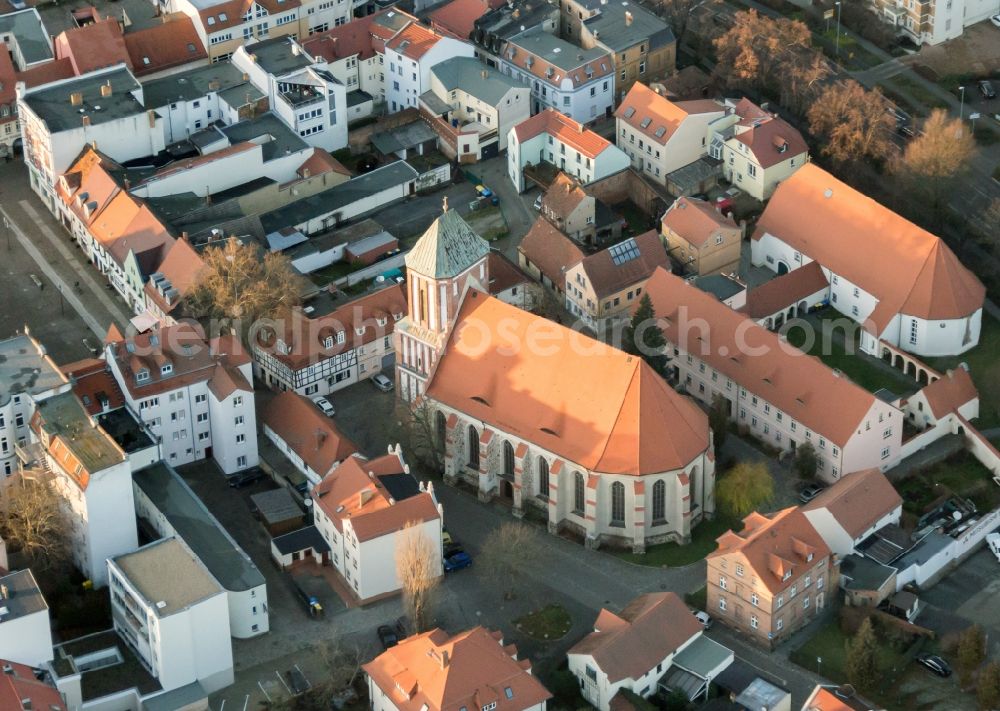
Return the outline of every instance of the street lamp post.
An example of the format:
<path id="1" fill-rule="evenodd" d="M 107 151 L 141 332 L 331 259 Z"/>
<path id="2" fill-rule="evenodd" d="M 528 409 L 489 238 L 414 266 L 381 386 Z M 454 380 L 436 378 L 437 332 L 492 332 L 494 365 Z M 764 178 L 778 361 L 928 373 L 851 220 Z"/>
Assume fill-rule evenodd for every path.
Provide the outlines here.
<path id="1" fill-rule="evenodd" d="M 841 4 L 840 0 L 838 0 L 835 4 L 837 8 L 837 22 L 836 45 L 836 56 L 840 57 L 839 56 L 839 38 L 840 34 L 841 14 Z"/>
<path id="2" fill-rule="evenodd" d="M 964 95 L 965 89 L 964 85 L 959 87 L 960 95 L 960 121 L 964 121 Z"/>

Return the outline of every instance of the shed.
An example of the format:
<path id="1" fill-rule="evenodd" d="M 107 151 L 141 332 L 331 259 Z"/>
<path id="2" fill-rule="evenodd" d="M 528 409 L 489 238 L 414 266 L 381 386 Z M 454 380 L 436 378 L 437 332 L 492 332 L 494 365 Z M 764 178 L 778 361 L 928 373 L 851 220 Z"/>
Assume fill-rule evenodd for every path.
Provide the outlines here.
<path id="1" fill-rule="evenodd" d="M 352 264 L 356 262 L 366 266 L 372 264 L 380 258 L 399 248 L 398 240 L 385 230 L 350 244 L 346 250 L 347 260 Z"/>
<path id="2" fill-rule="evenodd" d="M 293 563 L 312 557 L 316 563 L 321 565 L 329 562 L 330 548 L 326 541 L 314 525 L 310 525 L 274 538 L 271 542 L 271 553 L 273 558 L 282 570 L 289 568 Z"/>
<path id="3" fill-rule="evenodd" d="M 301 526 L 304 519 L 302 510 L 296 502 L 287 488 L 283 487 L 250 496 L 257 515 L 272 536 L 284 534 Z"/>

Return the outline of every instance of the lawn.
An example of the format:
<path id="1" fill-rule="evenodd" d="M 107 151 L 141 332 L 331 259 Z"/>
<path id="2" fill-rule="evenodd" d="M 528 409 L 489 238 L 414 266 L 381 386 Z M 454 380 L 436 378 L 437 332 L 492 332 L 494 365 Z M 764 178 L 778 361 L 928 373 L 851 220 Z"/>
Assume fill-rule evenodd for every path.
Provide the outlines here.
<path id="1" fill-rule="evenodd" d="M 552 604 L 530 613 L 514 621 L 516 628 L 534 639 L 551 641 L 559 639 L 566 635 L 570 629 L 572 622 L 569 613 L 561 606 L 557 604 Z"/>
<path id="2" fill-rule="evenodd" d="M 914 380 L 877 359 L 861 352 L 858 344 L 860 331 L 860 327 L 853 329 L 854 353 L 847 353 L 844 339 L 846 335 L 842 329 L 838 327 L 833 337 L 823 338 L 824 324 L 831 324 L 843 318 L 847 323 L 853 323 L 849 318 L 832 309 L 827 309 L 804 320 L 815 328 L 819 324 L 820 331 L 816 333 L 811 347 L 805 352 L 819 357 L 826 365 L 839 370 L 860 386 L 872 392 L 885 388 L 897 395 L 914 392 L 918 387 Z M 807 334 L 803 328 L 797 327 L 787 330 L 787 339 L 789 343 L 804 350 Z"/>
<path id="3" fill-rule="evenodd" d="M 947 108 L 948 104 L 933 93 L 926 89 L 924 85 L 909 77 L 904 74 L 900 74 L 889 79 L 887 83 L 896 87 L 901 91 L 906 93 L 929 109 L 940 108 Z"/>
<path id="4" fill-rule="evenodd" d="M 992 473 L 967 451 L 962 451 L 945 460 L 915 473 L 901 482 L 898 488 L 904 500 L 904 508 L 918 516 L 926 513 L 931 504 L 942 496 L 949 493 L 970 499 L 975 503 L 979 511 L 990 511 L 1000 505 L 1000 489 L 992 481 Z"/>
<path id="5" fill-rule="evenodd" d="M 869 69 L 882 63 L 882 60 L 861 46 L 851 37 L 847 35 L 841 29 L 839 47 L 839 56 L 837 52 L 837 28 L 833 25 L 829 30 L 823 33 L 814 33 L 817 42 L 829 58 L 852 71 Z"/>
<path id="6" fill-rule="evenodd" d="M 630 201 L 613 205 L 612 209 L 615 214 L 625 219 L 628 227 L 623 231 L 623 236 L 635 236 L 644 233 L 653 227 L 653 221 L 650 216 L 645 213 Z"/>
<path id="7" fill-rule="evenodd" d="M 629 562 L 654 567 L 678 567 L 691 564 L 703 559 L 717 548 L 716 539 L 730 529 L 738 530 L 742 527 L 739 521 L 717 513 L 712 521 L 703 521 L 694 528 L 691 542 L 685 546 L 674 543 L 665 543 L 648 546 L 642 555 L 620 550 L 614 552 L 617 556 Z"/>
<path id="8" fill-rule="evenodd" d="M 342 262 L 336 262 L 328 266 L 310 273 L 309 277 L 313 283 L 320 287 L 323 287 L 351 273 L 354 269 L 350 263 L 341 261 Z"/>
<path id="9" fill-rule="evenodd" d="M 926 359 L 927 364 L 941 372 L 954 368 L 961 362 L 967 363 L 980 395 L 980 416 L 975 422 L 978 429 L 985 429 L 1000 426 L 1000 383 L 997 354 L 1000 353 L 1000 322 L 987 315 L 985 310 L 982 317 L 982 325 L 979 344 L 969 352 L 956 356 Z"/>
<path id="10" fill-rule="evenodd" d="M 847 682 L 845 669 L 846 659 L 846 645 L 848 638 L 843 633 L 837 620 L 833 620 L 818 630 L 816 634 L 791 655 L 798 664 L 838 683 Z M 905 656 L 894 650 L 884 640 L 878 637 L 877 665 L 883 677 L 893 673 L 901 673 L 908 662 Z M 818 657 L 822 661 L 817 663 Z"/>

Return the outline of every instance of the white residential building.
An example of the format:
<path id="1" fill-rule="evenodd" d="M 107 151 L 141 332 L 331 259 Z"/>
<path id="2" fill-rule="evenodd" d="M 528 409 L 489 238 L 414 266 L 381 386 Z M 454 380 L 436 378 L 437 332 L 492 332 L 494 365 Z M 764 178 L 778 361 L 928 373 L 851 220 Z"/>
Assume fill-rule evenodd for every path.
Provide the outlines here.
<path id="1" fill-rule="evenodd" d="M 907 37 L 917 44 L 935 45 L 961 36 L 966 28 L 974 24 L 984 21 L 1000 12 L 1000 5 L 994 0 L 961 0 L 945 3 L 936 3 L 925 0 L 869 0 L 868 5 L 882 21 L 895 28 L 898 34 Z"/>
<path id="2" fill-rule="evenodd" d="M 940 238 L 924 230 L 842 182 L 810 162 L 779 185 L 758 222 L 751 241 L 753 264 L 783 274 L 816 261 L 829 284 L 828 299 L 831 306 L 861 325 L 860 349 L 881 359 L 888 351 L 883 343 L 922 356 L 955 355 L 969 350 L 979 343 L 985 287 L 973 273 L 965 267 Z M 832 241 L 822 235 L 837 235 Z"/>
<path id="3" fill-rule="evenodd" d="M 661 268 L 645 284 L 661 324 L 671 358 L 669 364 L 687 393 L 709 406 L 720 396 L 725 401 L 729 417 L 766 444 L 791 453 L 808 441 L 817 453 L 817 477 L 831 483 L 852 472 L 873 467 L 885 471 L 900 461 L 903 431 L 903 412 L 812 357 L 806 355 L 767 329 L 721 303 L 715 297 Z"/>
<path id="4" fill-rule="evenodd" d="M 138 655 L 166 692 L 196 682 L 209 694 L 233 683 L 233 663 L 226 595 L 224 590 L 187 545 L 179 538 L 167 538 L 149 544 L 133 552 L 118 556 L 108 561 L 113 627 Z"/>
<path id="5" fill-rule="evenodd" d="M 854 552 L 856 547 L 873 533 L 890 524 L 899 524 L 902 511 L 902 499 L 885 475 L 877 469 L 867 469 L 849 475 L 839 480 L 801 508 L 806 518 L 834 554 L 842 558 Z"/>
<path id="6" fill-rule="evenodd" d="M 153 155 L 164 149 L 166 143 L 165 120 L 144 106 L 142 87 L 124 65 L 117 65 L 81 76 L 54 82 L 30 89 L 18 85 L 18 105 L 24 148 L 24 159 L 28 166 L 31 186 L 51 211 L 57 215 L 57 200 L 54 190 L 59 175 L 69 167 L 87 144 L 95 145 L 112 159 L 121 162 Z"/>
<path id="7" fill-rule="evenodd" d="M 310 145 L 334 151 L 347 146 L 347 90 L 344 84 L 327 71 L 325 62 L 316 62 L 304 52 L 301 45 L 290 36 L 257 42 L 238 48 L 232 58 L 233 65 L 247 75 L 251 83 L 266 96 L 272 111 Z"/>
<path id="8" fill-rule="evenodd" d="M 0 341 L 0 486 L 17 468 L 16 447 L 29 439 L 29 426 L 37 401 L 71 390 L 71 383 L 53 362 L 42 345 L 29 334 L 25 333 Z"/>
<path id="9" fill-rule="evenodd" d="M 333 421 L 321 412 L 311 400 L 294 392 L 280 392 L 269 402 L 263 414 L 263 432 L 306 479 L 309 487 L 319 484 L 322 479 L 358 450 L 355 444 L 340 432 Z"/>
<path id="10" fill-rule="evenodd" d="M 188 324 L 179 324 L 125 338 L 113 327 L 107 338 L 106 359 L 130 409 L 160 440 L 163 459 L 173 467 L 211 457 L 226 475 L 257 465 L 258 461 L 252 370 L 249 355 L 235 337 L 222 337 L 206 342 L 197 330 Z"/>
<path id="11" fill-rule="evenodd" d="M 131 480 L 131 468 L 158 460 L 158 448 L 151 442 L 141 449 L 127 453 L 95 422 L 71 391 L 40 401 L 32 421 L 33 441 L 20 452 L 25 464 L 48 469 L 53 475 L 51 484 L 61 495 L 72 524 L 71 554 L 76 565 L 98 588 L 105 584 L 107 572 L 106 560 L 116 555 L 134 550 L 138 545 Z"/>
<path id="12" fill-rule="evenodd" d="M 533 112 L 537 113 L 549 108 L 564 114 L 579 123 L 590 123 L 600 118 L 610 117 L 615 102 L 615 68 L 613 56 L 600 47 L 583 49 L 538 28 L 532 28 L 508 40 L 499 58 L 500 70 L 532 88 Z"/>
<path id="13" fill-rule="evenodd" d="M 384 652 L 364 666 L 373 711 L 444 711 L 463 708 L 478 711 L 545 711 L 547 700 L 553 695 L 532 675 L 530 659 L 519 659 L 515 644 L 505 645 L 502 632 L 476 627 L 451 636 L 440 628 L 409 637 Z"/>
<path id="14" fill-rule="evenodd" d="M 176 472 L 161 460 L 143 469 L 135 471 L 132 477 L 136 515 L 146 521 L 161 538 L 177 537 L 185 543 L 226 593 L 228 616 L 228 632 L 233 638 L 246 639 L 269 632 L 268 596 L 265 578 L 247 554 L 235 541 Z"/>
<path id="15" fill-rule="evenodd" d="M 403 460 L 401 450 L 398 445 L 386 455 L 370 460 L 357 453 L 349 457 L 312 489 L 315 526 L 330 547 L 331 563 L 362 602 L 398 592 L 402 586 L 392 561 L 404 536 L 413 535 L 422 536 L 433 555 L 430 567 L 442 574 L 442 542 L 443 513 L 434 496 L 432 485 L 417 484 Z M 418 533 L 403 533 L 407 525 L 413 525 Z"/>
<path id="16" fill-rule="evenodd" d="M 388 112 L 393 113 L 408 108 L 418 108 L 418 98 L 431 87 L 430 72 L 435 65 L 453 57 L 475 57 L 475 51 L 472 44 L 441 35 L 416 23 L 411 23 L 384 44 L 385 95 Z"/>
<path id="17" fill-rule="evenodd" d="M 594 630 L 567 652 L 569 671 L 578 678 L 581 695 L 599 711 L 610 711 L 615 697 L 622 691 L 632 692 L 643 699 L 657 694 L 659 682 L 680 667 L 687 676 L 684 689 L 694 699 L 706 692 L 711 680 L 732 663 L 734 656 L 730 650 L 704 637 L 702 624 L 674 592 L 644 594 L 633 600 L 618 614 L 602 608 L 594 624 Z"/>
<path id="18" fill-rule="evenodd" d="M 566 174 L 574 176 L 581 183 L 585 185 L 629 168 L 630 160 L 627 155 L 601 136 L 568 117 L 551 109 L 547 109 L 510 129 L 508 140 L 508 175 L 519 193 L 528 189 L 523 173 L 526 166 L 534 166 L 543 161 L 548 162 Z"/>
<path id="19" fill-rule="evenodd" d="M 48 605 L 30 569 L 26 569 L 0 576 L 0 660 L 7 661 L 38 668 L 53 658 L 51 623 Z"/>

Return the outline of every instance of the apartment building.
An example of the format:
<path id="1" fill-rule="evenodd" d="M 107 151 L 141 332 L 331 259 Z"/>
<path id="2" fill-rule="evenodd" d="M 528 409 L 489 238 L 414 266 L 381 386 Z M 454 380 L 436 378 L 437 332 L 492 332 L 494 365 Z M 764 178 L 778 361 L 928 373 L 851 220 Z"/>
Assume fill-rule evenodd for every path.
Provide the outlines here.
<path id="1" fill-rule="evenodd" d="M 261 340 L 251 345 L 255 374 L 270 388 L 293 391 L 309 397 L 327 395 L 392 367 L 395 357 L 393 334 L 397 322 L 405 316 L 407 295 L 402 285 L 395 284 L 355 300 L 336 304 L 324 314 L 314 308 L 310 313 L 295 310 L 281 332 L 262 331 Z"/>
<path id="2" fill-rule="evenodd" d="M 707 154 L 709 128 L 712 123 L 725 116 L 727 111 L 724 105 L 709 99 L 673 102 L 641 82 L 636 81 L 615 112 L 617 145 L 628 154 L 633 168 L 661 185 L 667 185 L 670 174 L 697 161 Z"/>
<path id="3" fill-rule="evenodd" d="M 25 444 L 30 437 L 29 426 L 37 403 L 51 396 L 67 392 L 71 389 L 71 382 L 52 361 L 43 345 L 26 332 L 0 341 L 0 485 L 18 469 L 16 447 Z"/>
<path id="4" fill-rule="evenodd" d="M 515 644 L 505 645 L 502 632 L 476 627 L 451 636 L 441 628 L 408 637 L 363 666 L 374 711 L 418 711 L 425 706 L 428 711 L 445 711 L 452 708 L 480 709 L 484 707 L 498 711 L 545 711 L 547 700 L 553 696 L 532 674 L 530 660 L 519 658 Z"/>
<path id="5" fill-rule="evenodd" d="M 227 60 L 245 43 L 271 38 L 288 36 L 302 38 L 347 23 L 352 17 L 353 8 L 350 0 L 242 0 L 238 2 L 211 0 L 159 0 L 158 8 L 163 14 L 182 13 L 191 18 L 203 46 L 207 48 L 210 60 L 215 63 Z"/>
<path id="6" fill-rule="evenodd" d="M 235 337 L 220 337 L 207 342 L 193 326 L 184 323 L 124 338 L 113 326 L 106 340 L 105 357 L 130 409 L 159 438 L 163 459 L 173 467 L 211 457 L 226 475 L 257 465 L 256 421 L 250 357 Z"/>
<path id="7" fill-rule="evenodd" d="M 669 365 L 688 394 L 708 405 L 722 397 L 733 420 L 762 441 L 783 451 L 793 452 L 808 441 L 815 449 L 818 460 L 817 477 L 830 483 L 853 472 L 874 467 L 884 471 L 899 462 L 903 431 L 903 413 L 815 358 L 807 356 L 770 331 L 728 307 L 709 294 L 661 268 L 645 284 L 667 342 Z"/>
<path id="8" fill-rule="evenodd" d="M 867 4 L 883 22 L 895 28 L 897 34 L 907 37 L 917 44 L 935 45 L 961 36 L 967 27 L 983 21 L 996 14 L 1000 9 L 994 0 L 959 0 L 946 3 L 937 3 L 930 0 L 872 0 Z"/>
<path id="9" fill-rule="evenodd" d="M 740 261 L 743 229 L 735 223 L 731 216 L 724 215 L 717 207 L 703 200 L 687 197 L 679 197 L 667 210 L 661 219 L 661 231 L 669 252 L 674 261 L 683 267 L 685 274 L 700 276 L 737 273 Z"/>
<path id="10" fill-rule="evenodd" d="M 233 662 L 226 594 L 195 554 L 181 539 L 172 537 L 156 541 L 134 551 L 109 559 L 107 563 L 113 628 L 138 656 L 166 692 L 191 684 L 199 684 L 208 694 L 233 684 Z"/>
<path id="11" fill-rule="evenodd" d="M 8 573 L 0 568 L 0 624 L 0 660 L 38 668 L 53 658 L 52 634 L 49 607 L 30 569 L 26 569 Z"/>
<path id="12" fill-rule="evenodd" d="M 22 126 L 25 159 L 32 188 L 53 213 L 58 215 L 58 199 L 54 191 L 57 180 L 88 144 L 95 146 L 113 160 L 120 162 L 153 155 L 166 147 L 165 119 L 143 105 L 143 89 L 126 67 L 119 65 L 36 87 L 18 89 L 18 112 Z"/>
<path id="13" fill-rule="evenodd" d="M 598 331 L 614 320 L 627 317 L 640 299 L 648 279 L 658 267 L 669 267 L 669 259 L 658 234 L 654 229 L 585 257 L 566 271 L 566 308 L 592 329 Z"/>
<path id="14" fill-rule="evenodd" d="M 385 455 L 370 460 L 357 453 L 350 456 L 312 488 L 315 526 L 330 547 L 331 563 L 362 602 L 400 592 L 402 585 L 392 561 L 405 536 L 422 535 L 434 557 L 430 563 L 431 569 L 443 574 L 441 557 L 443 516 L 433 492 L 433 485 L 419 484 L 410 474 L 398 445 Z M 409 526 L 415 527 L 415 533 L 403 532 Z"/>
<path id="15" fill-rule="evenodd" d="M 630 163 L 628 156 L 604 138 L 563 114 L 551 109 L 547 109 L 514 127 L 508 137 L 508 175 L 519 192 L 523 192 L 528 188 L 523 173 L 525 167 L 545 161 L 584 184 L 596 181 L 628 168 Z"/>
<path id="16" fill-rule="evenodd" d="M 674 72 L 676 61 L 676 40 L 670 26 L 658 16 L 637 3 L 611 0 L 566 0 L 560 4 L 560 33 L 562 37 L 586 49 L 597 47 L 606 50 L 615 62 L 617 101 L 625 96 L 637 80 L 647 83 L 666 77 Z"/>
<path id="17" fill-rule="evenodd" d="M 388 68 L 385 80 L 385 93 L 387 109 L 391 114 L 406 108 L 418 108 L 418 98 L 431 88 L 430 71 L 435 65 L 453 57 L 474 58 L 475 48 L 469 43 L 444 36 L 412 21 L 384 44 L 384 66 Z"/>
<path id="18" fill-rule="evenodd" d="M 738 533 L 728 531 L 718 538 L 718 549 L 707 556 L 707 608 L 717 621 L 742 633 L 762 647 L 771 648 L 814 619 L 825 608 L 827 592 L 837 590 L 837 572 L 830 549 L 802 512 L 795 506 L 769 515 L 754 512 L 745 517 L 743 529 Z"/>
<path id="19" fill-rule="evenodd" d="M 538 113 L 550 109 L 562 113 L 578 123 L 589 123 L 599 118 L 610 116 L 614 106 L 616 81 L 613 57 L 604 49 L 597 47 L 583 49 L 537 28 L 532 28 L 509 39 L 498 59 L 498 66 L 502 72 L 531 87 L 532 93 L 532 113 Z"/>
<path id="20" fill-rule="evenodd" d="M 496 156 L 506 149 L 510 130 L 530 117 L 530 90 L 528 86 L 494 69 L 489 69 L 475 58 L 455 57 L 439 63 L 430 70 L 430 91 L 420 97 L 422 113 L 432 115 L 434 119 L 432 126 L 444 140 L 444 145 L 461 162 L 483 160 Z"/>
<path id="21" fill-rule="evenodd" d="M 52 41 L 37 11 L 33 7 L 0 15 L 0 44 L 6 51 L 0 52 L 0 157 L 11 154 L 16 146 L 22 145 L 16 87 L 18 81 L 25 81 L 29 86 L 35 83 L 29 76 L 31 67 L 44 67 L 53 61 Z"/>
<path id="22" fill-rule="evenodd" d="M 157 444 L 147 437 L 143 438 L 137 423 L 132 423 L 137 435 L 136 447 L 127 453 L 90 415 L 71 391 L 40 401 L 31 422 L 32 440 L 18 451 L 25 467 L 39 468 L 52 474 L 51 484 L 63 499 L 66 511 L 71 520 L 71 553 L 74 563 L 96 587 L 105 586 L 107 579 L 106 559 L 134 550 L 138 544 L 135 520 L 131 513 L 134 509 L 131 480 L 132 468 L 156 461 L 159 456 Z"/>
<path id="23" fill-rule="evenodd" d="M 852 474 L 839 480 L 801 508 L 802 512 L 833 553 L 842 559 L 854 552 L 859 544 L 880 529 L 888 525 L 901 523 L 902 499 L 885 475 L 877 469 L 866 469 Z"/>
<path id="24" fill-rule="evenodd" d="M 883 357 L 882 341 L 920 356 L 954 355 L 967 351 L 979 343 L 985 288 L 976 276 L 966 268 L 940 238 L 924 230 L 837 179 L 812 163 L 807 163 L 779 185 L 760 218 L 751 240 L 752 263 L 783 274 L 817 261 L 829 283 L 828 300 L 833 307 L 862 325 L 860 349 L 876 357 Z M 822 239 L 821 234 L 837 234 L 837 240 Z"/>
<path id="25" fill-rule="evenodd" d="M 328 417 L 310 400 L 294 392 L 282 392 L 275 396 L 263 412 L 263 431 L 265 435 L 305 478 L 309 487 L 315 486 L 327 475 L 358 450 L 357 446 L 337 428 L 336 424 Z"/>
<path id="26" fill-rule="evenodd" d="M 310 145 L 334 152 L 347 145 L 347 87 L 325 70 L 325 63 L 315 61 L 303 51 L 302 47 L 294 38 L 282 37 L 257 42 L 239 47 L 234 53 L 231 61 L 234 67 L 243 72 L 260 92 L 266 96 L 272 111 L 290 128 Z"/>

